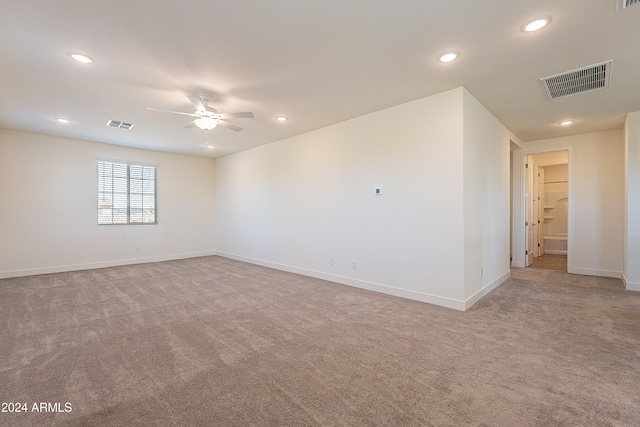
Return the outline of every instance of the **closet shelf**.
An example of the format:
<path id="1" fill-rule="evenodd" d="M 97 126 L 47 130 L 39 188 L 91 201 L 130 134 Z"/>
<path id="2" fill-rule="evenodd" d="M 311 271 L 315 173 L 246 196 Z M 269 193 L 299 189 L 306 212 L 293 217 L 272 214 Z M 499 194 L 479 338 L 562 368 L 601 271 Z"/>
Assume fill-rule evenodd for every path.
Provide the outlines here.
<path id="1" fill-rule="evenodd" d="M 568 236 L 566 235 L 545 235 L 544 238 L 546 240 L 568 240 Z"/>

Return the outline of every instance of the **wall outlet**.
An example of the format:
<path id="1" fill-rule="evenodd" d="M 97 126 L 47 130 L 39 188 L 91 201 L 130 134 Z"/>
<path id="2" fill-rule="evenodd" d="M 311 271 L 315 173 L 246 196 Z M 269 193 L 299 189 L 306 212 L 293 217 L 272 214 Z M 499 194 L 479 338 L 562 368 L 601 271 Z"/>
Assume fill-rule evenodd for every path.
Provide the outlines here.
<path id="1" fill-rule="evenodd" d="M 355 260 L 353 260 L 352 263 L 352 269 L 357 269 L 358 267 L 358 262 Z"/>
<path id="2" fill-rule="evenodd" d="M 375 190 L 375 195 L 382 195 L 384 194 L 384 190 L 383 187 L 376 187 Z"/>
<path id="3" fill-rule="evenodd" d="M 141 251 L 141 247 L 137 246 L 135 249 L 136 254 L 137 253 L 140 253 Z"/>
<path id="4" fill-rule="evenodd" d="M 480 271 L 480 276 L 482 279 L 483 275 L 483 268 L 481 268 Z"/>
<path id="5" fill-rule="evenodd" d="M 249 252 L 252 252 L 252 245 L 249 245 Z"/>
<path id="6" fill-rule="evenodd" d="M 332 266 L 336 265 L 335 264 L 335 260 L 333 257 L 329 259 L 331 267 Z"/>

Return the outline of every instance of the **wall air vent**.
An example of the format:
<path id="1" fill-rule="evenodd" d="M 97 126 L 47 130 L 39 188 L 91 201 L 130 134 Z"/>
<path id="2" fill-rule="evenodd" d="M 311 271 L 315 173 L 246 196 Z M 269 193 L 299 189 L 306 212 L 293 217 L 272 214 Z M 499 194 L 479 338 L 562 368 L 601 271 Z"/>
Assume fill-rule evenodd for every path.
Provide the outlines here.
<path id="1" fill-rule="evenodd" d="M 635 5 L 640 4 L 640 0 L 618 0 L 618 6 L 617 10 L 619 11 L 627 8 L 628 7 Z"/>
<path id="2" fill-rule="evenodd" d="M 547 77 L 540 79 L 546 95 L 549 100 L 609 87 L 612 61 L 610 60 L 597 64 L 588 66 L 575 70 Z"/>
<path id="3" fill-rule="evenodd" d="M 121 122 L 121 121 L 110 120 L 107 122 L 107 126 L 126 129 L 131 129 L 134 125 L 130 123 Z"/>

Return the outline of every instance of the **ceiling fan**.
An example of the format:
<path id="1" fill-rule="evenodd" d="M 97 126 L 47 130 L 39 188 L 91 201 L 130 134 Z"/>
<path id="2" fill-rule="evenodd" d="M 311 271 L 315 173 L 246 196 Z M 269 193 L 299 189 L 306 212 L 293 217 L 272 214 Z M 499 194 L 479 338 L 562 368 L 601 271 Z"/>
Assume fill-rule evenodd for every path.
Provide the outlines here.
<path id="1" fill-rule="evenodd" d="M 164 110 L 148 107 L 146 107 L 150 110 L 185 115 L 197 118 L 183 127 L 187 128 L 195 126 L 201 129 L 208 131 L 219 125 L 237 132 L 242 130 L 242 128 L 226 121 L 226 119 L 241 118 L 255 118 L 254 114 L 250 112 L 220 113 L 215 109 L 207 105 L 212 96 L 206 93 L 201 93 L 198 97 L 187 95 L 188 98 L 197 110 L 193 113 L 189 113 Z"/>

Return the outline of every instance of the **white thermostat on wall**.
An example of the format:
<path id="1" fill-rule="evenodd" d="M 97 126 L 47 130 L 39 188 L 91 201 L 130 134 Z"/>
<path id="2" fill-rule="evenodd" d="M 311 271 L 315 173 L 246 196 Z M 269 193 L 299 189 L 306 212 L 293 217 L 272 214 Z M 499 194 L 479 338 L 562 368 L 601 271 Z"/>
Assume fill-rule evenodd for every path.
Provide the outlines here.
<path id="1" fill-rule="evenodd" d="M 376 187 L 375 190 L 375 194 L 378 195 L 382 195 L 384 191 L 383 188 L 384 187 Z"/>

